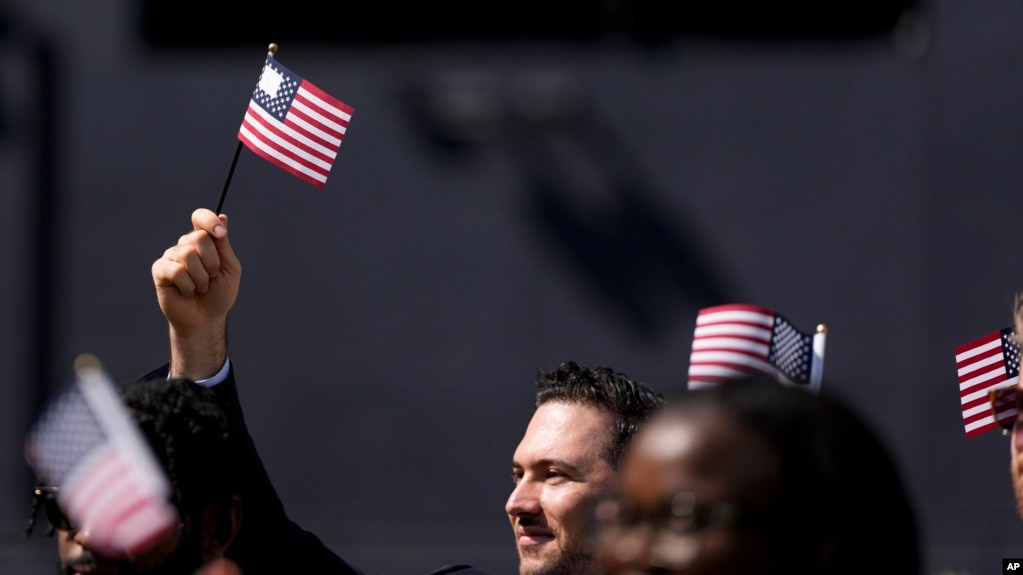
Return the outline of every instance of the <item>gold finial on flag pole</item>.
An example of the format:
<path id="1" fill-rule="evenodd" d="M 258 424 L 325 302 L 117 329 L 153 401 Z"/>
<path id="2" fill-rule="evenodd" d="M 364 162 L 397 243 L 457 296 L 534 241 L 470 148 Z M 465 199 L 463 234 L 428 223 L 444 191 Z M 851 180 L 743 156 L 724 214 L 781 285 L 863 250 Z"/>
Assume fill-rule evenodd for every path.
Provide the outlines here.
<path id="1" fill-rule="evenodd" d="M 822 333 L 826 334 L 828 330 L 825 324 L 818 324 L 816 331 L 818 333 Z"/>
<path id="2" fill-rule="evenodd" d="M 270 43 L 268 46 L 268 52 L 275 55 L 278 51 L 279 46 L 275 43 Z"/>

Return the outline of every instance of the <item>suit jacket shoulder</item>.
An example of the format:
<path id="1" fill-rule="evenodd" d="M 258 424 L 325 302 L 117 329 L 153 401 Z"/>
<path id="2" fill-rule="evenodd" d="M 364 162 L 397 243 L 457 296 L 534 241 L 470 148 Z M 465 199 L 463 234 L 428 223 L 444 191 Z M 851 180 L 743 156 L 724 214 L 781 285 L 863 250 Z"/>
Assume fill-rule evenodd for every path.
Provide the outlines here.
<path id="1" fill-rule="evenodd" d="M 237 563 L 244 575 L 278 575 L 285 573 L 328 575 L 365 575 L 362 571 L 349 563 L 330 549 L 314 534 L 304 529 L 289 518 L 268 474 L 246 425 L 235 378 L 235 370 L 232 362 L 227 379 L 211 388 L 225 403 L 240 435 L 239 440 L 241 475 L 246 479 L 239 489 L 243 507 L 243 521 L 238 533 L 225 555 Z M 165 365 L 139 379 L 167 376 L 169 366 Z"/>
<path id="2" fill-rule="evenodd" d="M 447 575 L 451 574 L 462 575 L 490 575 L 485 572 L 466 564 L 449 564 L 429 572 L 425 575 Z"/>

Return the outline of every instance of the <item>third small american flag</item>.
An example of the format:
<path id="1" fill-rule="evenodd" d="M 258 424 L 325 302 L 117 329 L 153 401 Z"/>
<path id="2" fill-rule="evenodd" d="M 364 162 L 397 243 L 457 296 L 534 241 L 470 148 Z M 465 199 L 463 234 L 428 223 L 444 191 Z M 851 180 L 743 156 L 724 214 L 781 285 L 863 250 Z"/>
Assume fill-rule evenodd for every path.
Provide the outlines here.
<path id="1" fill-rule="evenodd" d="M 177 530 L 180 519 L 176 510 L 167 500 L 170 484 L 144 437 L 128 414 L 109 379 L 99 369 L 81 369 L 77 381 L 53 401 L 34 424 L 25 442 L 25 456 L 42 483 L 58 488 L 58 502 L 76 527 L 89 531 L 90 545 L 96 550 L 112 556 L 130 555 L 146 550 Z"/>
<path id="2" fill-rule="evenodd" d="M 1016 340 L 1014 330 L 1010 327 L 1006 327 L 958 347 L 955 351 L 961 406 L 966 436 L 974 437 L 996 428 L 995 418 L 988 398 L 988 391 L 994 388 L 1016 385 L 1019 379 L 1020 357 L 1020 347 Z M 999 419 L 1016 416 L 1016 409 L 1010 405 L 1005 405 L 1003 410 L 998 415 Z"/>
<path id="3" fill-rule="evenodd" d="M 688 375 L 689 387 L 693 388 L 749 374 L 760 374 L 775 378 L 786 384 L 803 386 L 815 391 L 819 387 L 823 366 L 824 332 L 813 335 L 798 330 L 780 314 L 763 307 L 745 304 L 730 304 L 704 308 L 698 312 Z"/>

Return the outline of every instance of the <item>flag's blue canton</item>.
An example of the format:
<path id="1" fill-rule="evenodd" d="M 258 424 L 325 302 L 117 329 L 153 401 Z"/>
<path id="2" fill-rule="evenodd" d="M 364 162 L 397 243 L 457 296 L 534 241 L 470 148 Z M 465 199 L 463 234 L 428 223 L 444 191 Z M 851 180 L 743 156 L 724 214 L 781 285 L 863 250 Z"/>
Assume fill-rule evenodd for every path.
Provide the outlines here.
<path id="1" fill-rule="evenodd" d="M 105 441 L 106 437 L 98 421 L 76 385 L 62 394 L 46 411 L 34 427 L 30 440 L 34 447 L 37 471 L 43 481 L 50 485 L 61 486 L 68 473 L 74 469 L 83 457 Z"/>
<path id="2" fill-rule="evenodd" d="M 1020 371 L 1020 364 L 1021 350 L 1020 346 L 1017 342 L 1013 328 L 1003 328 L 1001 331 L 1002 348 L 1007 378 L 1013 378 L 1018 376 Z"/>
<path id="3" fill-rule="evenodd" d="M 810 370 L 812 359 L 812 337 L 797 330 L 781 316 L 776 314 L 772 340 L 769 352 L 769 361 L 774 365 L 792 382 L 802 384 L 808 384 L 810 379 Z"/>
<path id="4" fill-rule="evenodd" d="M 266 111 L 282 122 L 289 111 L 302 78 L 293 73 L 273 59 L 268 57 L 256 88 L 251 98 Z M 266 67 L 271 68 L 282 76 L 282 80 L 275 97 L 265 91 L 261 88 L 263 76 L 267 72 Z"/>

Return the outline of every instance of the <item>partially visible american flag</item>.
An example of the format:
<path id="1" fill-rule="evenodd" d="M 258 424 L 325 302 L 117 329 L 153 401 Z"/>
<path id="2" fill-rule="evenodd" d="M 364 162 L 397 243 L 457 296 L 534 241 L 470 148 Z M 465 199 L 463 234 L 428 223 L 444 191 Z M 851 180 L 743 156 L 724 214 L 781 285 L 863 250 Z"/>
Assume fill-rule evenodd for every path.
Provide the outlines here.
<path id="1" fill-rule="evenodd" d="M 142 434 L 128 414 L 111 382 L 97 366 L 79 369 L 78 381 L 50 403 L 32 427 L 26 439 L 24 449 L 25 457 L 41 481 L 48 485 L 58 487 L 58 502 L 74 526 L 89 530 L 91 547 L 103 553 L 114 556 L 139 553 L 178 529 L 180 520 L 176 509 L 168 503 L 169 484 L 163 471 Z"/>
<path id="2" fill-rule="evenodd" d="M 955 352 L 962 412 L 966 437 L 974 437 L 996 428 L 996 422 L 988 397 L 988 391 L 993 388 L 1015 385 L 1019 381 L 1020 361 L 1020 347 L 1016 340 L 1013 328 L 1007 327 L 955 348 Z M 998 414 L 998 419 L 1016 417 L 1016 408 L 1010 404 L 1005 404 Z"/>
<path id="3" fill-rule="evenodd" d="M 781 315 L 767 308 L 745 304 L 728 304 L 701 309 L 698 313 L 688 373 L 689 388 L 694 388 L 749 374 L 760 374 L 775 378 L 786 384 L 804 386 L 815 391 L 819 388 L 822 377 L 825 333 L 822 329 L 813 335 L 801 332 Z"/>
<path id="4" fill-rule="evenodd" d="M 237 137 L 251 150 L 277 166 L 318 187 L 323 188 L 346 131 L 354 109 L 323 91 L 285 67 L 268 54 L 260 77 L 251 98 Z"/>

